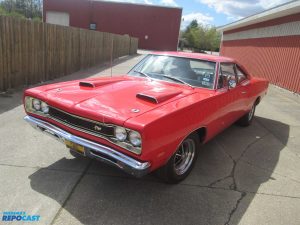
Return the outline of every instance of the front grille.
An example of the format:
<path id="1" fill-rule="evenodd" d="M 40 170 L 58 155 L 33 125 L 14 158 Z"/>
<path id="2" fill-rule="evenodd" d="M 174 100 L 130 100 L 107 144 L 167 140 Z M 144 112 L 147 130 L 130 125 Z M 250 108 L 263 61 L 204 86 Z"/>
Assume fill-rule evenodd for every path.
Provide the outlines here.
<path id="1" fill-rule="evenodd" d="M 114 136 L 114 127 L 102 124 L 103 123 L 98 123 L 94 121 L 70 114 L 55 108 L 51 107 L 50 107 L 49 111 L 49 115 L 54 119 L 64 124 L 87 131 L 96 135 L 113 136 Z"/>

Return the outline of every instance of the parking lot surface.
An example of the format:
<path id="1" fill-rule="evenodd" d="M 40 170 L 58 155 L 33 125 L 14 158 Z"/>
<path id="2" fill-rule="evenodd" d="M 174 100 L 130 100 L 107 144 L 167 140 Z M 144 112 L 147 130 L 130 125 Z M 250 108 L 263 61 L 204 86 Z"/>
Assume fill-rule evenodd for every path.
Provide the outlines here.
<path id="1" fill-rule="evenodd" d="M 73 157 L 65 146 L 51 138 L 31 128 L 23 119 L 25 115 L 22 105 L 22 91 L 15 91 L 0 95 L 0 213 L 7 211 L 24 211 L 28 214 L 40 215 L 40 221 L 35 224 L 140 224 L 175 224 L 184 225 L 209 224 L 213 225 L 234 224 L 260 225 L 265 224 L 300 225 L 300 104 L 299 97 L 281 89 L 271 86 L 266 96 L 256 110 L 256 116 L 252 125 L 246 128 L 233 125 L 201 148 L 195 168 L 187 179 L 176 185 L 165 184 L 152 173 L 141 179 L 133 178 L 116 169 L 90 159 Z M 144 56 L 138 55 L 117 60 L 113 69 L 113 74 L 124 74 Z M 100 66 L 56 80 L 60 81 L 107 74 L 111 72 L 108 66 Z M 1 224 L 9 224 L 1 220 Z"/>

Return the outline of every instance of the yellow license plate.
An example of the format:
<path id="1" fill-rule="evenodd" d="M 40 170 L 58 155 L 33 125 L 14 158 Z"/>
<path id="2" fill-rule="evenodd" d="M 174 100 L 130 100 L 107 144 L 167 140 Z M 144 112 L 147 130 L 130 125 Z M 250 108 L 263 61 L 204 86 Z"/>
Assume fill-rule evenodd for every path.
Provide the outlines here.
<path id="1" fill-rule="evenodd" d="M 72 150 L 84 155 L 85 155 L 85 147 L 78 144 L 72 142 L 68 140 L 65 140 L 65 142 L 66 146 Z"/>

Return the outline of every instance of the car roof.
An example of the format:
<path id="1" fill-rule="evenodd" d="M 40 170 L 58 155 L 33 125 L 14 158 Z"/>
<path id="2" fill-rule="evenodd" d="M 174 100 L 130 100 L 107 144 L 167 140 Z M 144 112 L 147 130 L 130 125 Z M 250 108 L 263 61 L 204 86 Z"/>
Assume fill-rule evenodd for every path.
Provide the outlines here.
<path id="1" fill-rule="evenodd" d="M 151 54 L 160 55 L 166 55 L 171 56 L 188 58 L 204 60 L 212 61 L 217 62 L 230 62 L 235 63 L 237 62 L 233 59 L 228 57 L 212 55 L 208 54 L 196 53 L 185 52 L 167 51 L 154 51 L 156 52 L 151 52 Z"/>

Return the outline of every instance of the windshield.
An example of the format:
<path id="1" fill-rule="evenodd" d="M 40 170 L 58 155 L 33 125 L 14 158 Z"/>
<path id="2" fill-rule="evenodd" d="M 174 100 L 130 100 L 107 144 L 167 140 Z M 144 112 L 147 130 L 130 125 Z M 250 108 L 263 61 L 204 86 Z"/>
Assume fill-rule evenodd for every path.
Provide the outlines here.
<path id="1" fill-rule="evenodd" d="M 141 76 L 168 81 L 170 82 L 181 83 L 185 85 L 190 85 L 196 87 L 201 87 L 206 88 L 213 89 L 214 85 L 215 75 L 215 69 L 216 63 L 208 61 L 202 60 L 160 55 L 149 55 L 133 68 L 128 74 L 134 76 Z"/>

